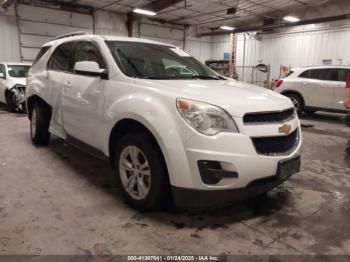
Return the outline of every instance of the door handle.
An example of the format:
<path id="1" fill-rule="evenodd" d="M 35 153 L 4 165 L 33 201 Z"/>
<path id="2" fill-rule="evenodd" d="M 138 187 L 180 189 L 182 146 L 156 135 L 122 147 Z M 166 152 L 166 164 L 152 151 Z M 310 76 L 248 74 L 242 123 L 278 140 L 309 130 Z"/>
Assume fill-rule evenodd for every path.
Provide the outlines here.
<path id="1" fill-rule="evenodd" d="M 70 89 L 72 88 L 72 84 L 69 82 L 67 82 L 63 84 L 65 88 Z"/>

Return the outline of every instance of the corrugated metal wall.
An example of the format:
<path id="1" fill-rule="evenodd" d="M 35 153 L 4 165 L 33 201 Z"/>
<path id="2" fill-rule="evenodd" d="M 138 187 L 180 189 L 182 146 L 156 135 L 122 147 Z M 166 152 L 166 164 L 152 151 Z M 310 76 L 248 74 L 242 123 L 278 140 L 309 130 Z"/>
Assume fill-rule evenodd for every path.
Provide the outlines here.
<path id="1" fill-rule="evenodd" d="M 232 44 L 231 39 L 231 35 L 224 35 L 220 36 L 216 36 L 212 37 L 211 54 L 211 59 L 216 60 L 223 60 L 224 58 L 224 53 L 227 52 L 231 52 Z"/>
<path id="2" fill-rule="evenodd" d="M 295 67 L 318 65 L 322 64 L 322 59 L 333 59 L 333 61 L 341 60 L 344 65 L 350 65 L 350 22 L 336 22 L 335 23 L 320 25 L 312 25 L 301 27 L 291 29 L 282 33 L 265 36 L 260 40 L 253 39 L 248 37 L 246 38 L 245 59 L 245 65 L 255 65 L 261 62 L 271 65 L 271 77 L 276 79 L 279 75 L 279 71 L 280 65 L 288 65 Z M 240 35 L 237 42 L 237 65 L 243 65 L 244 36 Z"/>
<path id="3" fill-rule="evenodd" d="M 204 62 L 211 59 L 211 47 L 212 43 L 210 37 L 196 38 L 190 37 L 186 37 L 185 50 L 188 53 L 199 60 L 199 61 Z"/>

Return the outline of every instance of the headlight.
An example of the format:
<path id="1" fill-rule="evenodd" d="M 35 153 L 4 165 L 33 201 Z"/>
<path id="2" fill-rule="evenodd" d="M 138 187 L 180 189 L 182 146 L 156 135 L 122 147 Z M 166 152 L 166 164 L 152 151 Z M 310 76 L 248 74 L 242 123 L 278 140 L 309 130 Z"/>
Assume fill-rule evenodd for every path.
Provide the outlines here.
<path id="1" fill-rule="evenodd" d="M 176 103 L 178 111 L 188 124 L 199 132 L 203 134 L 211 136 L 217 134 L 221 132 L 230 132 L 239 133 L 238 129 L 234 121 L 230 115 L 223 109 L 213 105 L 205 103 L 192 100 L 184 99 L 177 99 Z"/>

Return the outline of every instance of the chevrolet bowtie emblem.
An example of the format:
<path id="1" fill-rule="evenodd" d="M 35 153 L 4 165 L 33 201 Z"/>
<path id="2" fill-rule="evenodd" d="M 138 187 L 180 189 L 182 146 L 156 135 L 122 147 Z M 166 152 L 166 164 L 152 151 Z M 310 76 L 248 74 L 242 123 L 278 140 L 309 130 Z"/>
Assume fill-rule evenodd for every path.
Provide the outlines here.
<path id="1" fill-rule="evenodd" d="M 279 133 L 285 133 L 283 134 L 288 135 L 290 133 L 291 129 L 291 125 L 287 124 L 285 124 L 281 127 L 279 127 Z"/>

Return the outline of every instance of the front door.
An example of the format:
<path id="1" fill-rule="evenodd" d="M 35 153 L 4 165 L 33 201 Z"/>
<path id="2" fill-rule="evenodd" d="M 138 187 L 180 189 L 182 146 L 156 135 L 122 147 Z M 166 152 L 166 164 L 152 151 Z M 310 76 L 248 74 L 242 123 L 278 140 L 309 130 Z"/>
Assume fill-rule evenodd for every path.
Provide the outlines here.
<path id="1" fill-rule="evenodd" d="M 99 148 L 98 136 L 98 132 L 103 115 L 104 97 L 104 91 L 108 82 L 99 77 L 82 75 L 77 74 L 74 70 L 70 73 L 65 75 L 62 84 L 62 102 L 63 122 L 67 134 L 95 148 Z M 72 66 L 77 62 L 84 61 L 93 61 L 99 64 L 101 69 L 106 69 L 107 67 L 104 59 L 96 44 L 91 41 L 82 41 L 77 43 L 74 55 L 72 61 Z"/>

